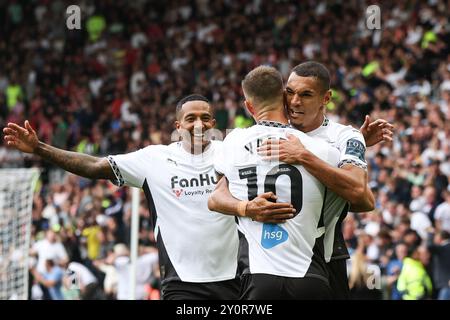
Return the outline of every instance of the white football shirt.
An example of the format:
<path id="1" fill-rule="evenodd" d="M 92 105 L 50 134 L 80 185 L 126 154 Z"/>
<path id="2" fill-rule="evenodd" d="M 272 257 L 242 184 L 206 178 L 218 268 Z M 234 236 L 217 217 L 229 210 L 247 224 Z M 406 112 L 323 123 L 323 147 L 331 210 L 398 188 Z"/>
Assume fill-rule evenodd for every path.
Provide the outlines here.
<path id="1" fill-rule="evenodd" d="M 163 281 L 179 280 L 187 282 L 208 282 L 228 280 L 236 277 L 237 269 L 238 235 L 234 217 L 210 211 L 207 206 L 208 197 L 213 191 L 217 182 L 213 164 L 215 150 L 221 142 L 213 141 L 203 154 L 193 155 L 185 150 L 179 142 L 168 145 L 152 145 L 132 153 L 107 157 L 117 178 L 116 184 L 143 188 L 145 192 L 153 218 L 160 258 L 160 268 Z"/>
<path id="2" fill-rule="evenodd" d="M 364 138 L 360 131 L 350 126 L 346 126 L 333 121 L 325 117 L 321 126 L 314 130 L 306 133 L 310 137 L 319 139 L 338 149 L 340 154 L 338 168 L 347 164 L 355 165 L 367 171 L 367 165 L 365 159 L 365 153 L 366 147 Z M 336 259 L 347 259 L 349 256 L 341 231 L 341 223 L 347 214 L 348 208 L 348 202 L 330 190 L 328 190 L 324 215 L 324 220 L 326 229 L 324 242 L 325 244 L 325 257 L 327 262 Z"/>
<path id="3" fill-rule="evenodd" d="M 323 242 L 324 229 L 323 214 L 324 202 L 327 192 L 325 186 L 310 174 L 301 165 L 290 165 L 277 161 L 265 161 L 257 153 L 257 147 L 267 139 L 286 139 L 286 134 L 290 133 L 298 137 L 307 149 L 323 160 L 334 166 L 338 164 L 339 154 L 337 149 L 318 139 L 311 138 L 299 131 L 276 122 L 263 121 L 247 129 L 235 129 L 225 138 L 221 151 L 216 153 L 215 167 L 217 172 L 225 175 L 229 182 L 229 189 L 233 196 L 242 200 L 251 200 L 259 194 L 271 191 L 278 196 L 278 202 L 291 202 L 297 210 L 297 215 L 283 224 L 270 224 L 257 222 L 247 218 L 239 218 L 239 229 L 244 234 L 248 244 L 248 252 L 240 252 L 241 261 L 247 259 L 244 255 L 248 254 L 248 265 L 249 269 L 243 272 L 270 274 L 287 277 L 296 277 L 313 276 L 326 278 Z"/>

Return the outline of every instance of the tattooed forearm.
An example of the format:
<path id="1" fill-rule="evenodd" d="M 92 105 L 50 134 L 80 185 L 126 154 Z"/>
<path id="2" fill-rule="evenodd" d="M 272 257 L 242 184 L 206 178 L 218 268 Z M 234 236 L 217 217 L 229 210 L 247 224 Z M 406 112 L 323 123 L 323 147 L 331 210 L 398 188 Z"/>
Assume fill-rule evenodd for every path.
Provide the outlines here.
<path id="1" fill-rule="evenodd" d="M 92 179 L 115 179 L 114 174 L 109 164 L 106 159 L 75 152 L 68 151 L 56 148 L 40 142 L 34 153 L 46 160 L 60 167 L 65 170 L 80 176 Z"/>

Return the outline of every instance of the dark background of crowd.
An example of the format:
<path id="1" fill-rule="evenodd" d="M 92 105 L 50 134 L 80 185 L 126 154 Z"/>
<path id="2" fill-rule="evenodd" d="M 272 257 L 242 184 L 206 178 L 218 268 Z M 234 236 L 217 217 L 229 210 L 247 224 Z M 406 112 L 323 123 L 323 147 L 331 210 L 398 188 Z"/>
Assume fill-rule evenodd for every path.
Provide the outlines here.
<path id="1" fill-rule="evenodd" d="M 214 105 L 218 129 L 250 126 L 252 121 L 244 109 L 240 82 L 248 71 L 261 64 L 269 64 L 280 70 L 285 78 L 296 64 L 309 60 L 321 61 L 329 68 L 332 78 L 333 100 L 327 107 L 327 116 L 341 123 L 359 127 L 367 114 L 373 119 L 384 118 L 396 126 L 394 141 L 369 148 L 366 155 L 369 166 L 369 180 L 376 197 L 376 209 L 368 214 L 350 214 L 344 223 L 344 236 L 352 253 L 362 252 L 360 274 L 353 267 L 350 275 L 354 297 L 399 298 L 395 283 L 401 268 L 402 246 L 422 243 L 420 258 L 434 283 L 433 299 L 449 279 L 450 262 L 432 252 L 431 244 L 439 245 L 450 230 L 450 201 L 448 180 L 450 176 L 450 42 L 449 1 L 279 1 L 123 1 L 26 1 L 0 0 L 0 128 L 8 122 L 22 123 L 28 118 L 43 142 L 62 148 L 98 155 L 124 153 L 153 144 L 170 144 L 173 127 L 175 104 L 181 97 L 194 92 L 207 96 Z M 33 205 L 33 240 L 38 242 L 47 228 L 55 229 L 71 260 L 84 263 L 103 282 L 104 274 L 95 267 L 107 260 L 117 243 L 129 244 L 130 194 L 127 189 L 118 189 L 108 182 L 92 181 L 66 174 L 40 159 L 7 149 L 4 145 L 0 147 L 0 167 L 38 166 L 43 168 L 42 181 Z M 150 211 L 142 200 L 140 210 L 140 243 L 148 248 L 154 246 L 153 232 L 149 228 Z M 82 30 L 67 30 L 65 9 L 72 4 L 81 6 Z M 372 3 L 381 7 L 381 30 L 369 30 L 365 23 L 365 10 Z M 370 268 L 380 277 L 379 290 L 365 290 Z"/>

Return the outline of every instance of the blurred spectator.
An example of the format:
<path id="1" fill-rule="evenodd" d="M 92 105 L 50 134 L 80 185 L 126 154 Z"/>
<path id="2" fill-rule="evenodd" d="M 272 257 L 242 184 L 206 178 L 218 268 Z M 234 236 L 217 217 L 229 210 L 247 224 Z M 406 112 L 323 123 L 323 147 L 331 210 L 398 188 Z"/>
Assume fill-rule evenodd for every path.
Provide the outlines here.
<path id="1" fill-rule="evenodd" d="M 386 268 L 387 280 L 388 287 L 390 290 L 390 298 L 393 300 L 402 300 L 402 295 L 397 288 L 397 284 L 398 278 L 402 269 L 404 259 L 407 255 L 408 251 L 408 246 L 404 243 L 401 242 L 396 245 L 394 255 L 388 264 Z"/>
<path id="2" fill-rule="evenodd" d="M 101 246 L 101 237 L 100 239 L 101 229 L 97 223 L 93 214 L 87 220 L 87 222 L 81 234 L 84 237 L 86 237 L 87 251 L 87 257 L 92 260 L 99 258 Z"/>
<path id="3" fill-rule="evenodd" d="M 404 259 L 402 268 L 397 283 L 397 289 L 400 293 L 403 300 L 419 300 L 430 299 L 432 294 L 432 282 L 425 268 L 429 261 L 428 253 L 425 247 L 414 245 L 408 248 L 408 255 Z"/>
<path id="4" fill-rule="evenodd" d="M 429 235 L 427 245 L 429 250 L 432 254 L 433 264 L 433 277 L 435 285 L 438 291 L 438 300 L 450 300 L 450 234 L 446 231 L 440 231 L 436 234 L 430 233 Z"/>
<path id="5" fill-rule="evenodd" d="M 93 262 L 95 267 L 105 274 L 103 283 L 103 287 L 105 295 L 107 300 L 112 300 L 117 298 L 118 282 L 118 277 L 116 268 L 112 265 L 115 258 L 113 250 L 107 252 L 106 259 L 100 259 Z"/>
<path id="6" fill-rule="evenodd" d="M 54 263 L 62 266 L 68 262 L 68 258 L 67 253 L 64 247 L 58 238 L 57 234 L 52 230 L 50 229 L 46 231 L 45 239 L 39 241 L 34 244 L 31 250 L 31 254 L 36 254 L 38 257 L 37 266 L 36 268 L 38 273 L 44 274 L 47 270 L 46 265 L 46 261 L 49 260 L 53 261 Z"/>
<path id="7" fill-rule="evenodd" d="M 422 240 L 427 238 L 427 234 L 426 229 L 430 227 L 431 226 L 431 222 L 428 216 L 421 212 L 415 212 L 411 214 L 411 229 L 417 232 Z"/>
<path id="8" fill-rule="evenodd" d="M 94 300 L 104 299 L 103 294 L 100 287 L 97 279 L 87 267 L 80 263 L 76 262 L 70 262 L 67 267 L 66 276 L 68 280 L 65 285 L 73 286 L 77 287 L 80 293 L 79 298 L 82 300 Z"/>
<path id="9" fill-rule="evenodd" d="M 158 254 L 156 250 L 152 249 L 148 250 L 141 246 L 140 245 L 138 259 L 136 263 L 136 300 L 143 300 L 146 296 L 146 286 L 159 278 L 158 267 Z M 118 278 L 117 299 L 120 300 L 126 300 L 130 298 L 129 284 L 130 274 L 130 260 L 128 248 L 123 244 L 117 244 L 114 248 L 113 266 L 115 266 Z"/>
<path id="10" fill-rule="evenodd" d="M 435 225 L 437 230 L 441 230 L 446 231 L 450 233 L 450 190 L 446 190 L 444 198 L 445 198 L 445 202 L 441 203 L 436 209 L 434 219 L 435 217 Z"/>
<path id="11" fill-rule="evenodd" d="M 47 259 L 45 262 L 45 267 L 46 269 L 44 273 L 39 273 L 34 267 L 31 271 L 36 281 L 43 285 L 48 291 L 51 300 L 64 300 L 63 294 L 61 290 L 63 277 L 64 276 L 64 272 L 61 267 L 55 264 L 55 262 L 51 259 Z"/>
<path id="12" fill-rule="evenodd" d="M 377 265 L 368 263 L 367 259 L 364 253 L 364 249 L 366 245 L 363 240 L 360 240 L 357 248 L 351 257 L 350 276 L 349 275 L 350 298 L 353 300 L 376 300 L 381 299 L 381 289 L 376 287 L 381 284 L 381 273 L 380 269 Z"/>
<path id="13" fill-rule="evenodd" d="M 357 229 L 357 223 L 352 213 L 349 213 L 345 220 L 343 222 L 343 236 L 349 250 L 349 251 L 350 256 L 355 249 L 356 249 L 357 245 L 358 239 L 355 233 Z"/>

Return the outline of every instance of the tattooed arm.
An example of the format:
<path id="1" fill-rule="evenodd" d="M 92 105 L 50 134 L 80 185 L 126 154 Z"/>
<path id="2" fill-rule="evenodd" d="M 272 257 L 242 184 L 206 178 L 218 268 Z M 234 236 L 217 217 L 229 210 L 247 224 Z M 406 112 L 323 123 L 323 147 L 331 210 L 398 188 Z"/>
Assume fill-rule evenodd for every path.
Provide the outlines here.
<path id="1" fill-rule="evenodd" d="M 114 180 L 115 176 L 106 158 L 101 158 L 75 152 L 67 151 L 53 147 L 42 142 L 38 138 L 36 133 L 27 120 L 25 123 L 25 128 L 13 123 L 8 123 L 8 126 L 3 129 L 5 135 L 4 138 L 8 145 L 26 153 L 33 153 L 54 164 L 65 170 L 84 177 L 92 179 L 107 179 Z"/>
<path id="2" fill-rule="evenodd" d="M 106 158 L 101 158 L 75 152 L 67 151 L 53 147 L 44 143 L 40 142 L 39 143 L 34 152 L 34 154 L 38 155 L 44 159 L 64 169 L 77 175 L 93 179 L 107 179 L 114 180 L 115 178 L 114 174 Z"/>

